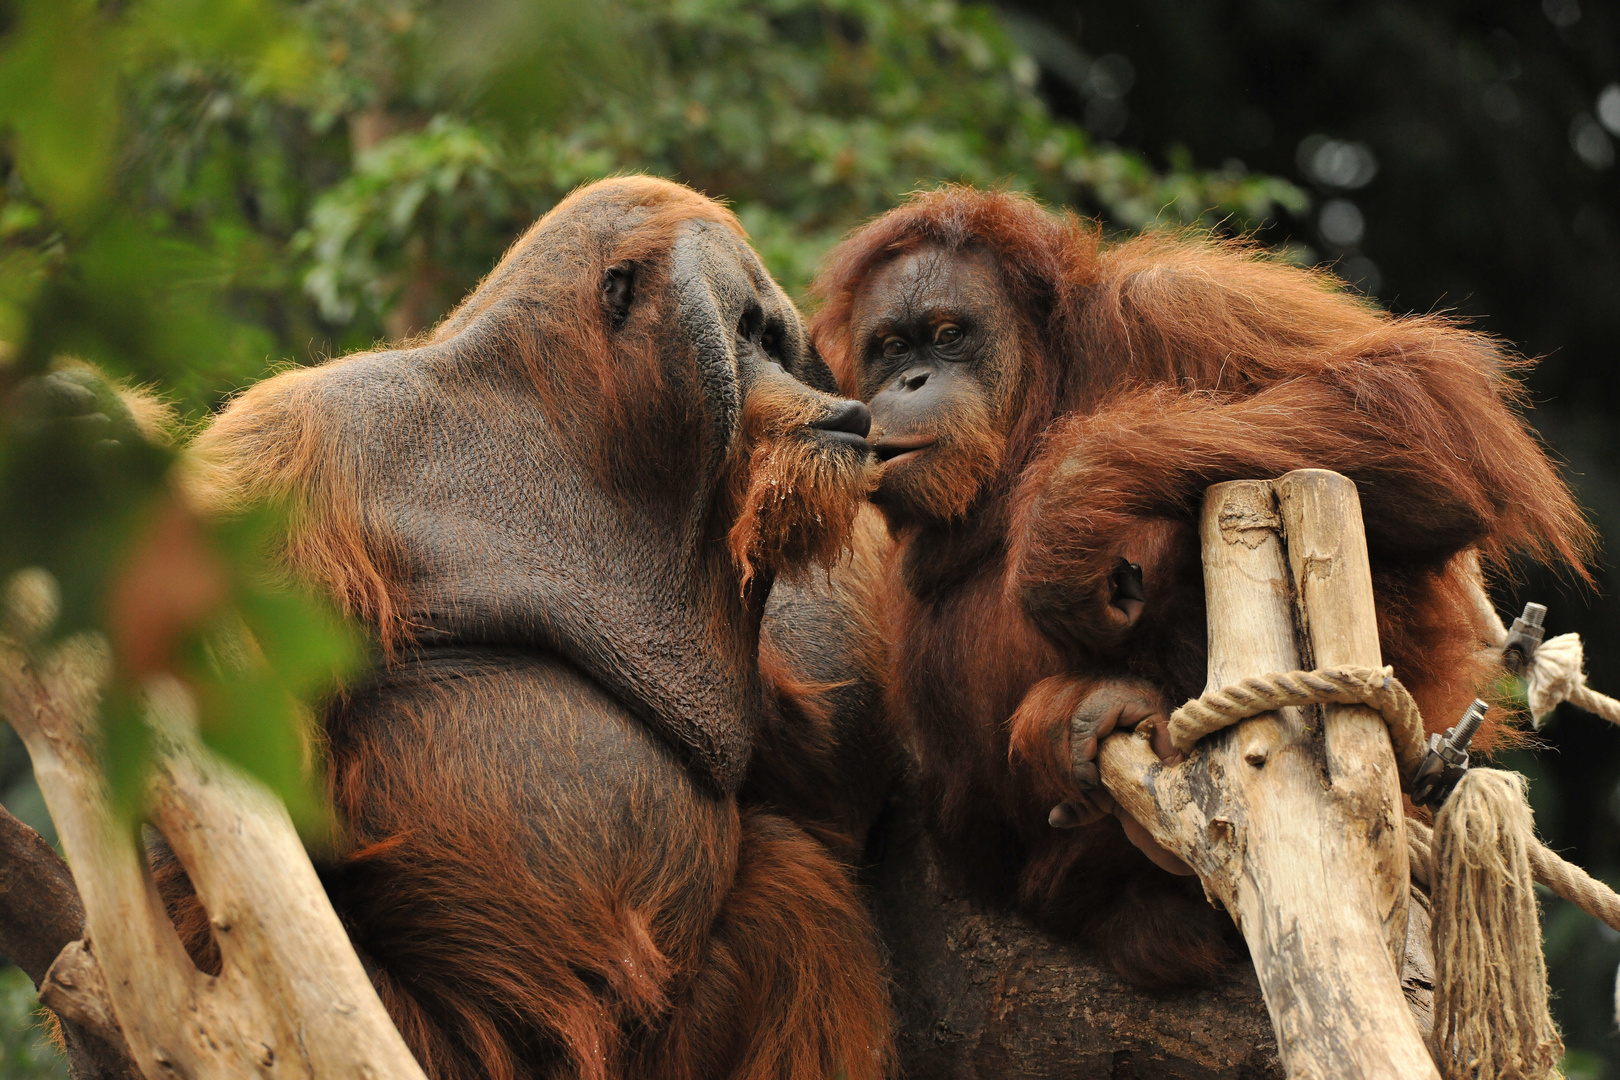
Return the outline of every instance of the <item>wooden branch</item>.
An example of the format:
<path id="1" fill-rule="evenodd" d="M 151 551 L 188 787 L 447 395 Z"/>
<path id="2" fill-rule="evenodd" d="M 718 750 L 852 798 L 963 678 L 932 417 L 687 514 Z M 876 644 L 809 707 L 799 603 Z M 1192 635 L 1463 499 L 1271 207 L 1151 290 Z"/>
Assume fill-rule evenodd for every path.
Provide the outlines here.
<path id="1" fill-rule="evenodd" d="M 1282 710 L 1250 719 L 1208 738 L 1180 766 L 1162 767 L 1139 734 L 1107 739 L 1100 754 L 1103 781 L 1120 804 L 1199 874 L 1207 893 L 1230 912 L 1247 940 L 1289 1077 L 1438 1077 L 1403 993 L 1398 971 L 1407 929 L 1407 873 L 1404 822 L 1393 752 L 1381 722 L 1359 706 Z M 1209 633 L 1209 686 L 1214 689 L 1256 675 L 1326 664 L 1380 664 L 1365 538 L 1353 483 L 1339 475 L 1308 469 L 1272 481 L 1217 484 L 1207 492 L 1201 524 Z"/>
<path id="2" fill-rule="evenodd" d="M 66 945 L 39 987 L 40 1000 L 64 1021 L 72 1023 L 101 1038 L 122 1044 L 123 1037 L 104 976 L 86 941 L 74 941 Z"/>
<path id="3" fill-rule="evenodd" d="M 38 988 L 50 966 L 64 947 L 81 936 L 84 914 L 70 871 L 54 850 L 36 831 L 0 807 L 0 955 L 23 970 Z"/>
<path id="4" fill-rule="evenodd" d="M 204 750 L 190 726 L 179 685 L 164 692 L 150 793 L 153 821 L 175 850 L 211 916 L 224 964 L 220 977 L 208 977 L 193 966 L 164 910 L 130 822 L 120 820 L 110 803 L 96 749 L 96 702 L 109 663 L 101 640 L 79 635 L 42 658 L 0 642 L 0 709 L 22 737 L 72 865 L 84 906 L 88 953 L 67 955 L 52 969 L 51 1006 L 90 1024 L 110 1008 L 140 1069 L 152 1080 L 180 1075 L 195 1078 L 361 1076 L 423 1080 L 423 1074 L 393 1027 L 329 903 L 284 808 L 271 794 Z"/>
<path id="5" fill-rule="evenodd" d="M 72 1080 L 133 1080 L 140 1075 L 130 1059 L 115 1018 L 107 1014 L 86 1025 L 71 1005 L 65 1013 L 53 995 L 53 978 L 64 956 L 84 952 L 78 939 L 83 932 L 84 912 L 69 868 L 39 834 L 0 807 L 0 954 L 25 971 L 39 992 L 42 1003 L 52 1008 L 60 1021 L 65 1053 Z M 92 957 L 83 953 L 90 970 L 79 973 L 79 979 L 104 984 Z"/>
<path id="6" fill-rule="evenodd" d="M 1236 966 L 1218 984 L 1194 992 L 1170 995 L 1142 990 L 1124 981 L 1099 953 L 1072 939 L 1046 932 L 1016 912 L 985 906 L 966 896 L 943 865 L 922 823 L 923 801 L 909 783 L 897 794 L 880 833 L 883 856 L 868 878 L 874 914 L 889 956 L 897 1024 L 896 1045 L 900 1076 L 932 1080 L 979 1080 L 986 1077 L 1097 1080 L 1126 1076 L 1176 1077 L 1180 1080 L 1283 1080 L 1278 1050 L 1254 974 Z"/>

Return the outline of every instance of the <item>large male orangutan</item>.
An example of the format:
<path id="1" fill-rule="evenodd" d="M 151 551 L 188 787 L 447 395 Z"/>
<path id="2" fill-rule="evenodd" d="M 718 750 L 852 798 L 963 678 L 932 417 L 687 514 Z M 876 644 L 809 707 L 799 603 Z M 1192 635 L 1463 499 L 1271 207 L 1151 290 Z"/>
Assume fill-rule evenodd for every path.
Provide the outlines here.
<path id="1" fill-rule="evenodd" d="M 517 242 L 484 282 L 426 339 L 279 375 L 247 390 L 216 419 L 195 446 L 202 499 L 220 513 L 272 497 L 293 508 L 284 561 L 290 573 L 331 593 L 375 631 L 383 659 L 325 709 L 321 734 L 344 839 L 323 877 L 386 1006 L 431 1078 L 616 1077 L 878 1078 L 886 1067 L 887 1005 L 872 929 L 841 865 L 796 824 L 736 800 L 762 710 L 757 637 L 773 576 L 837 552 L 870 481 L 867 410 L 798 382 L 832 385 L 789 301 L 768 277 L 727 210 L 674 183 L 627 177 L 575 192 Z M 171 862 L 162 873 L 195 956 L 209 964 L 208 921 Z"/>
<path id="2" fill-rule="evenodd" d="M 812 333 L 844 392 L 870 404 L 882 474 L 873 496 L 888 530 L 858 530 L 862 548 L 830 589 L 813 584 L 777 599 L 786 633 L 859 597 L 864 609 L 841 618 L 851 677 L 882 668 L 887 714 L 910 749 L 936 844 L 982 894 L 1030 910 L 1056 931 L 1090 937 L 1126 978 L 1159 987 L 1206 978 L 1223 962 L 1230 925 L 1187 882 L 1150 865 L 1113 818 L 1085 809 L 1097 785 L 1096 742 L 1114 729 L 1145 721 L 1159 725 L 1155 745 L 1170 758 L 1163 718 L 1205 683 L 1205 620 L 1195 517 L 1208 484 L 1316 466 L 1344 472 L 1358 484 L 1368 530 L 1384 658 L 1416 696 L 1432 729 L 1454 724 L 1484 676 L 1481 627 L 1464 578 L 1477 554 L 1490 567 L 1517 552 L 1579 566 L 1590 534 L 1563 483 L 1518 414 L 1512 362 L 1491 339 L 1438 317 L 1391 318 L 1326 275 L 1286 265 L 1243 243 L 1157 233 L 1105 244 L 1097 227 L 1011 194 L 951 188 L 920 195 L 861 229 L 833 253 L 817 287 L 824 301 Z M 829 676 L 827 659 L 813 654 L 801 678 Z"/>

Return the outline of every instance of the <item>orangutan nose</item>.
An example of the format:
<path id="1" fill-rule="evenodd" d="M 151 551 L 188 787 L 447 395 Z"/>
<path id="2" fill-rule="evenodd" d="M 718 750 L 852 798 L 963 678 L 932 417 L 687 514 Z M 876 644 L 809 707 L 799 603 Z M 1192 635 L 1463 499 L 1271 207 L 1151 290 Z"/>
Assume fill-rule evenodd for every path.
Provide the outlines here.
<path id="1" fill-rule="evenodd" d="M 830 432 L 847 433 L 864 439 L 870 431 L 872 418 L 871 413 L 866 405 L 858 401 L 850 400 L 844 402 L 827 415 L 810 425 L 816 429 Z"/>

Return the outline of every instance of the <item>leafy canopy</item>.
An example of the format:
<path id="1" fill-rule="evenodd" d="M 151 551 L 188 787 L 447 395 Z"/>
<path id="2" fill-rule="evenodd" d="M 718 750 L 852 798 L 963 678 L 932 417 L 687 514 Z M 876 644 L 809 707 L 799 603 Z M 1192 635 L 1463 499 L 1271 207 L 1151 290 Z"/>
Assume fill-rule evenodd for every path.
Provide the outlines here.
<path id="1" fill-rule="evenodd" d="M 267 517 L 221 527 L 174 525 L 173 448 L 143 440 L 104 383 L 60 366 L 69 356 L 159 388 L 190 423 L 277 361 L 303 361 L 423 330 L 466 292 L 522 229 L 577 184 L 624 170 L 664 174 L 731 201 L 773 273 L 801 293 L 821 255 L 843 232 L 917 188 L 945 180 L 1011 185 L 1103 217 L 1116 227 L 1217 220 L 1257 226 L 1278 207 L 1301 208 L 1300 193 L 1279 179 L 1177 166 L 1166 173 L 1053 117 L 1036 91 L 1037 71 L 987 7 L 937 0 L 627 0 L 612 6 L 565 0 L 129 0 L 18 0 L 0 27 L 0 518 L 0 582 L 27 566 L 49 570 L 62 594 L 61 631 L 107 628 L 126 654 L 144 637 L 167 635 L 155 667 L 121 655 L 122 680 L 108 696 L 108 744 L 126 796 L 134 790 L 144 747 L 138 702 L 154 671 L 178 676 L 189 686 L 208 740 L 281 791 L 308 825 L 320 816 L 299 749 L 300 702 L 359 660 L 356 638 L 316 601 L 275 587 L 262 570 Z M 207 578 L 206 602 L 184 618 L 126 601 L 148 579 L 175 585 Z M 245 630 L 256 649 L 226 647 Z"/>

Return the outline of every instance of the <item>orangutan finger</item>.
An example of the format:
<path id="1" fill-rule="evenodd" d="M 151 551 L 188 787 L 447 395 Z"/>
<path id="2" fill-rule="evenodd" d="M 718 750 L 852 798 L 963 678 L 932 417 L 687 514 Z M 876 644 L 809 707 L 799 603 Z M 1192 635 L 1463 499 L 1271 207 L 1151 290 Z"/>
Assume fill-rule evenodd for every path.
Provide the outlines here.
<path id="1" fill-rule="evenodd" d="M 1094 759 L 1101 741 L 1115 730 L 1119 715 L 1117 699 L 1105 692 L 1096 692 L 1085 698 L 1070 717 L 1070 752 L 1076 768 L 1082 763 Z"/>
<path id="2" fill-rule="evenodd" d="M 1071 829 L 1094 823 L 1108 816 L 1106 812 L 1080 802 L 1071 802 L 1067 801 L 1058 804 L 1050 811 L 1048 819 L 1050 825 L 1055 828 Z"/>
<path id="3" fill-rule="evenodd" d="M 1162 714 L 1153 716 L 1149 721 L 1150 745 L 1162 763 L 1168 765 L 1177 764 L 1185 760 L 1185 755 L 1173 744 L 1167 719 Z"/>

